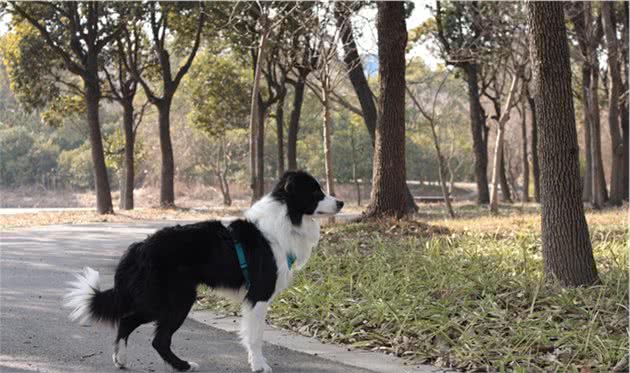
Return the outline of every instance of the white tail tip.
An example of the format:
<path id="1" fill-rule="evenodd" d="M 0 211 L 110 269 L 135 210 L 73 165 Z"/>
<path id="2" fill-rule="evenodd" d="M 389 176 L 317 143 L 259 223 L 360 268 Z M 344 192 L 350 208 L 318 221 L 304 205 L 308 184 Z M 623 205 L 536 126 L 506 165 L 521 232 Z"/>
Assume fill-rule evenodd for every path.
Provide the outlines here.
<path id="1" fill-rule="evenodd" d="M 90 304 L 93 297 L 96 293 L 100 291 L 99 278 L 100 280 L 99 272 L 89 267 L 85 267 L 82 273 L 78 273 L 74 274 L 76 281 L 68 282 L 70 286 L 67 293 L 64 297 L 64 306 L 73 309 L 69 316 L 69 318 L 74 321 L 78 320 L 82 324 L 86 323 L 90 318 Z"/>

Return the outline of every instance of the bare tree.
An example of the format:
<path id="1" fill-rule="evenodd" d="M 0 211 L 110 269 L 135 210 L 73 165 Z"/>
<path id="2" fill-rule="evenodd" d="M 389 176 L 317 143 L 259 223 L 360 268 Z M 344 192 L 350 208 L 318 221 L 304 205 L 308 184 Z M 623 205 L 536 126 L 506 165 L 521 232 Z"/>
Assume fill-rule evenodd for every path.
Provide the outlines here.
<path id="1" fill-rule="evenodd" d="M 503 157 L 503 149 L 504 127 L 510 117 L 510 113 L 514 102 L 516 101 L 514 98 L 517 87 L 518 74 L 514 73 L 513 76 L 512 81 L 505 106 L 500 117 L 497 121 L 497 131 L 493 166 L 492 173 L 492 185 L 490 203 L 490 211 L 495 214 L 498 213 L 498 205 L 497 192 L 499 165 L 501 164 Z"/>
<path id="2" fill-rule="evenodd" d="M 425 110 L 408 86 L 405 87 L 409 96 L 418 110 L 429 123 L 431 130 L 432 137 L 438 161 L 438 171 L 440 184 L 442 193 L 448 213 L 451 218 L 456 217 L 451 202 L 450 191 L 446 184 L 446 172 L 449 167 L 447 162 L 442 154 L 439 137 L 438 137 L 436 129 L 436 114 L 435 110 L 438 97 L 442 88 L 448 77 L 449 73 L 447 71 L 434 95 L 430 114 Z"/>
<path id="3" fill-rule="evenodd" d="M 175 175 L 175 164 L 170 132 L 170 114 L 173 98 L 184 76 L 189 70 L 200 46 L 201 36 L 205 21 L 205 15 L 201 4 L 197 5 L 196 14 L 196 26 L 190 50 L 182 65 L 173 73 L 171 59 L 171 53 L 168 49 L 168 38 L 173 32 L 173 12 L 169 7 L 181 6 L 180 4 L 151 2 L 146 5 L 149 21 L 150 36 L 152 43 L 152 50 L 159 66 L 158 72 L 161 83 L 159 88 L 152 87 L 150 80 L 139 71 L 133 61 L 129 60 L 127 67 L 142 87 L 148 99 L 158 110 L 158 123 L 162 163 L 161 168 L 160 199 L 160 206 L 166 208 L 175 206 L 174 179 Z M 138 8 L 143 10 L 137 17 L 145 17 L 144 4 Z"/>

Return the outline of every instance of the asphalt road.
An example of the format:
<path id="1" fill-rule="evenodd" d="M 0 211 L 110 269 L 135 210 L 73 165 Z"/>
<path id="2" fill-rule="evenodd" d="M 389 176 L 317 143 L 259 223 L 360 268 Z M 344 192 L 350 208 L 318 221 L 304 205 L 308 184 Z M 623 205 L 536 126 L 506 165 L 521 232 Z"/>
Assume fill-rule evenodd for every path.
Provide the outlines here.
<path id="1" fill-rule="evenodd" d="M 73 279 L 71 274 L 88 265 L 101 272 L 101 288 L 110 288 L 113 282 L 113 273 L 119 257 L 130 242 L 143 238 L 164 223 L 149 224 L 145 223 L 130 225 L 119 224 L 62 225 L 2 231 L 0 240 L 0 372 L 46 372 L 59 373 L 82 372 L 120 372 L 112 365 L 111 356 L 114 330 L 102 325 L 81 326 L 68 320 L 68 310 L 61 306 L 66 282 Z M 173 337 L 173 349 L 181 358 L 197 362 L 202 372 L 249 372 L 246 355 L 235 334 L 222 331 L 188 319 Z M 264 352 L 274 372 L 364 373 L 369 372 L 265 343 Z M 171 371 L 151 347 L 153 326 L 148 324 L 141 327 L 131 335 L 129 342 L 127 372 L 158 372 Z"/>

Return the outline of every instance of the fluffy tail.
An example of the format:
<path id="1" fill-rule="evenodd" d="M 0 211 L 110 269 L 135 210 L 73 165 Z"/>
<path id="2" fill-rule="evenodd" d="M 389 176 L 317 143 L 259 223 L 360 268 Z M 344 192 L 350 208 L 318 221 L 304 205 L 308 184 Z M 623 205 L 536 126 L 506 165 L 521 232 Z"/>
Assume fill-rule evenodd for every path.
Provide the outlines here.
<path id="1" fill-rule="evenodd" d="M 88 321 L 103 321 L 114 324 L 122 317 L 121 303 L 115 289 L 110 289 L 105 291 L 101 291 L 99 282 L 100 276 L 98 272 L 89 267 L 85 267 L 83 272 L 75 274 L 76 281 L 68 283 L 71 287 L 64 298 L 64 306 L 73 309 L 69 316 L 72 321 L 78 320 L 82 324 Z"/>

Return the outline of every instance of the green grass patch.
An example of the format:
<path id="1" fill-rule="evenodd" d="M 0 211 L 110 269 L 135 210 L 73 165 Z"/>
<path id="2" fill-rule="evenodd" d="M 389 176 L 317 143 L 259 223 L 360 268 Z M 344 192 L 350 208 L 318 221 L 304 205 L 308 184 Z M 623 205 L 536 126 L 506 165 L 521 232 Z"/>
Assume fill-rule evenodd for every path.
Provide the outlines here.
<path id="1" fill-rule="evenodd" d="M 273 302 L 269 317 L 273 324 L 330 342 L 348 344 L 355 347 L 382 351 L 422 362 L 468 370 L 527 371 L 610 371 L 628 353 L 628 241 L 626 232 L 598 227 L 591 233 L 602 285 L 585 288 L 564 289 L 543 282 L 539 234 L 533 231 L 514 232 L 503 234 L 472 232 L 452 232 L 415 223 L 386 224 L 360 223 L 326 227 L 322 240 L 305 269 L 298 273 L 292 285 Z M 208 295 L 200 301 L 200 306 L 237 313 L 237 306 Z"/>

